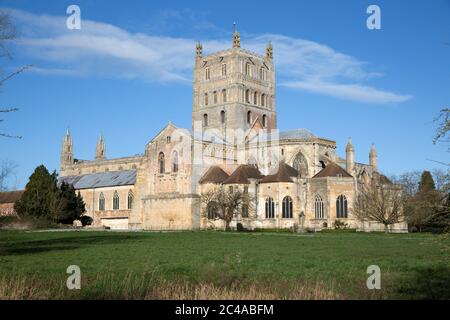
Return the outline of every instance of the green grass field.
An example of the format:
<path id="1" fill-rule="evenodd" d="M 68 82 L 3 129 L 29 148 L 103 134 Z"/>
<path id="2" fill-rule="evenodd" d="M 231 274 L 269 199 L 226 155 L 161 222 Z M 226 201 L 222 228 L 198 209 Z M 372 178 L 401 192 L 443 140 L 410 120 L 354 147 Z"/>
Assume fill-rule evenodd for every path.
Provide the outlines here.
<path id="1" fill-rule="evenodd" d="M 298 298 L 449 298 L 450 272 L 449 268 L 450 254 L 450 239 L 427 234 L 393 234 L 337 232 L 308 234 L 274 233 L 177 232 L 97 232 L 93 231 L 45 232 L 0 231 L 0 298 L 130 298 L 175 297 L 171 295 L 156 295 L 154 288 L 165 286 L 169 292 L 175 290 L 174 284 L 187 288 L 185 294 L 178 297 L 202 298 L 201 294 L 189 294 L 189 290 L 197 290 L 199 286 L 210 286 L 221 292 L 216 297 Z M 79 265 L 82 273 L 82 290 L 75 292 L 65 289 L 66 270 L 69 265 Z M 377 265 L 381 268 L 382 290 L 368 290 L 366 286 L 368 265 Z M 153 295 L 142 284 L 148 285 L 153 282 Z M 244 291 L 248 293 L 239 295 L 237 291 Z M 252 296 L 251 291 L 259 293 Z"/>

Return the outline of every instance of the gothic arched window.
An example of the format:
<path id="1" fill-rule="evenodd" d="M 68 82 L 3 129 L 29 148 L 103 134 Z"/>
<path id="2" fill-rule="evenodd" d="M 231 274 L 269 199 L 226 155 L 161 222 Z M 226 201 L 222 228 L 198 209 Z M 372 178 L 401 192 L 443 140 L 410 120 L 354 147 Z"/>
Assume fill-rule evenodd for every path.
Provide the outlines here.
<path id="1" fill-rule="evenodd" d="M 204 98 L 204 105 L 207 106 L 208 104 L 208 93 L 205 93 Z"/>
<path id="2" fill-rule="evenodd" d="M 214 90 L 213 95 L 214 104 L 217 104 L 218 100 L 218 98 L 217 91 L 215 91 Z"/>
<path id="3" fill-rule="evenodd" d="M 253 98 L 253 102 L 256 106 L 258 103 L 258 93 L 256 92 L 254 92 Z"/>
<path id="4" fill-rule="evenodd" d="M 288 196 L 285 196 L 282 202 L 282 218 L 293 218 L 293 207 L 292 198 Z"/>
<path id="5" fill-rule="evenodd" d="M 220 114 L 221 123 L 224 124 L 226 119 L 225 111 L 223 109 Z"/>
<path id="6" fill-rule="evenodd" d="M 119 210 L 120 200 L 119 195 L 117 191 L 115 191 L 113 197 L 113 210 Z"/>
<path id="7" fill-rule="evenodd" d="M 339 218 L 347 218 L 348 216 L 348 206 L 346 197 L 343 195 L 341 195 L 337 197 L 336 202 L 336 217 Z"/>
<path id="8" fill-rule="evenodd" d="M 159 168 L 159 172 L 160 174 L 164 174 L 165 172 L 165 156 L 163 152 L 160 152 L 158 158 Z"/>
<path id="9" fill-rule="evenodd" d="M 272 220 L 275 216 L 275 205 L 273 199 L 274 198 L 268 197 L 265 202 L 265 217 L 268 218 L 272 218 Z"/>
<path id="10" fill-rule="evenodd" d="M 265 115 L 263 115 L 262 120 L 262 124 L 264 128 L 267 126 L 267 116 Z"/>
<path id="11" fill-rule="evenodd" d="M 265 107 L 263 106 L 265 106 L 265 102 L 266 96 L 267 95 L 263 94 L 261 96 L 261 106 Z"/>
<path id="12" fill-rule="evenodd" d="M 251 111 L 248 111 L 247 114 L 247 124 L 251 124 L 251 120 L 252 116 L 251 115 Z"/>
<path id="13" fill-rule="evenodd" d="M 218 218 L 217 205 L 217 203 L 213 201 L 212 201 L 208 203 L 207 208 L 207 215 L 208 219 L 214 219 Z"/>
<path id="14" fill-rule="evenodd" d="M 208 126 L 208 116 L 209 115 L 205 114 L 203 116 L 203 126 L 206 127 Z"/>
<path id="15" fill-rule="evenodd" d="M 322 198 L 320 195 L 316 195 L 315 200 L 315 218 L 318 219 L 324 219 L 324 206 Z"/>
<path id="16" fill-rule="evenodd" d="M 103 193 L 100 193 L 99 200 L 99 211 L 104 211 L 105 209 L 105 198 Z"/>
<path id="17" fill-rule="evenodd" d="M 129 189 L 128 196 L 127 207 L 130 211 L 133 208 L 134 196 L 132 191 L 130 190 Z"/>
<path id="18" fill-rule="evenodd" d="M 223 103 L 227 102 L 227 93 L 226 89 L 223 89 L 222 92 L 222 99 Z"/>
<path id="19" fill-rule="evenodd" d="M 173 151 L 172 158 L 172 172 L 178 172 L 178 153 L 177 151 Z"/>
<path id="20" fill-rule="evenodd" d="M 306 178 L 308 175 L 308 166 L 307 161 L 304 155 L 300 152 L 296 155 L 296 156 L 293 162 L 293 167 L 298 171 L 299 177 L 304 178 Z"/>
<path id="21" fill-rule="evenodd" d="M 248 88 L 245 92 L 245 101 L 246 103 L 250 103 L 250 91 Z"/>
<path id="22" fill-rule="evenodd" d="M 211 69 L 207 68 L 205 70 L 205 79 L 208 80 L 210 79 L 210 70 Z"/>

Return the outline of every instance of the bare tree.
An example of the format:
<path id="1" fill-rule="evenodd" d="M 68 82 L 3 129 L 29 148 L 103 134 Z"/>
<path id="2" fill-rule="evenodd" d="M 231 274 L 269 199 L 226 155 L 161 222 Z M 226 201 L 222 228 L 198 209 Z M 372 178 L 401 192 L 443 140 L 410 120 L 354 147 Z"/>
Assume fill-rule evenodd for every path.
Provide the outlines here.
<path id="1" fill-rule="evenodd" d="M 405 196 L 410 197 L 412 197 L 417 193 L 422 173 L 421 171 L 408 171 L 410 172 L 405 172 L 399 175 L 394 175 L 390 177 L 390 179 L 393 183 L 398 185 L 401 186 Z"/>
<path id="2" fill-rule="evenodd" d="M 222 187 L 218 187 L 201 194 L 201 201 L 203 205 L 202 216 L 207 217 L 213 213 L 215 219 L 219 219 L 224 221 L 226 226 L 226 230 L 230 230 L 230 224 L 234 217 L 241 213 L 243 209 L 247 211 L 250 216 L 253 211 L 253 198 L 248 193 L 242 192 L 239 190 L 226 190 Z"/>
<path id="3" fill-rule="evenodd" d="M 360 221 L 373 221 L 378 222 L 384 225 L 385 231 L 387 234 L 389 231 L 389 226 L 399 222 L 402 217 L 402 210 L 404 201 L 401 189 L 399 186 L 390 184 L 381 184 L 372 180 L 372 182 L 362 188 L 358 193 L 353 209 L 353 213 Z"/>
<path id="4" fill-rule="evenodd" d="M 4 191 L 7 190 L 7 182 L 11 177 L 14 173 L 16 166 L 15 164 L 9 161 L 4 160 L 0 162 L 0 191 Z"/>
<path id="5" fill-rule="evenodd" d="M 12 56 L 7 47 L 8 42 L 13 41 L 16 37 L 16 30 L 10 19 L 9 15 L 5 11 L 0 11 L 0 58 L 5 57 L 11 60 Z M 0 88 L 4 83 L 32 66 L 27 65 L 1 78 L 0 79 Z M 18 111 L 18 108 L 14 107 L 4 107 L 0 106 L 0 113 L 4 114 Z M 21 138 L 20 136 L 8 134 L 0 132 L 0 136 L 10 138 Z M 3 119 L 0 119 L 0 123 L 4 121 Z"/>
<path id="6" fill-rule="evenodd" d="M 450 142 L 450 138 L 448 135 L 448 133 L 450 129 L 450 108 L 446 107 L 441 110 L 439 115 L 435 120 L 438 124 L 438 126 L 436 134 L 433 140 L 433 143 L 443 142 L 448 144 Z M 448 151 L 450 151 L 450 147 L 449 146 Z"/>

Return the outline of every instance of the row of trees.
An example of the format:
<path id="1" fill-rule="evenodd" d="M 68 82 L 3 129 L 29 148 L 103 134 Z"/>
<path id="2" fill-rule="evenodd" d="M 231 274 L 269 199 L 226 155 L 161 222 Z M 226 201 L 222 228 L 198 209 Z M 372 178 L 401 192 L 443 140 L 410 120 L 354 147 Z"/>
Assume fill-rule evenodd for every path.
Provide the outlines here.
<path id="1" fill-rule="evenodd" d="M 72 186 L 65 183 L 58 186 L 57 181 L 57 176 L 56 171 L 50 174 L 46 167 L 42 165 L 37 167 L 30 177 L 25 189 L 24 193 L 20 199 L 15 203 L 15 209 L 19 216 L 25 216 L 35 218 L 43 218 L 56 223 L 71 224 L 76 220 L 81 219 L 85 211 L 85 204 L 79 192 L 77 194 Z"/>

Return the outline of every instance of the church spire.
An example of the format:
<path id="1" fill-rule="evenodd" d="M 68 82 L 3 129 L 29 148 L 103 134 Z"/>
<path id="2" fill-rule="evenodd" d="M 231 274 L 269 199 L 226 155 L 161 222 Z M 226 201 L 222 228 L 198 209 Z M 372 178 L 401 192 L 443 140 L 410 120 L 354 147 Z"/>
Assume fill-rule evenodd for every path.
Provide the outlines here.
<path id="1" fill-rule="evenodd" d="M 378 170 L 377 165 L 377 154 L 374 143 L 372 146 L 369 155 L 369 161 L 373 171 L 377 171 Z"/>
<path id="2" fill-rule="evenodd" d="M 347 172 L 352 173 L 354 166 L 355 161 L 354 160 L 354 147 L 351 138 L 349 138 L 346 148 L 346 168 Z"/>
<path id="3" fill-rule="evenodd" d="M 240 34 L 237 30 L 236 26 L 236 22 L 234 22 L 233 25 L 233 48 L 240 48 Z"/>
<path id="4" fill-rule="evenodd" d="M 273 59 L 273 47 L 271 42 L 269 40 L 269 42 L 266 49 L 266 58 L 269 59 Z"/>
<path id="5" fill-rule="evenodd" d="M 102 133 L 100 133 L 100 137 L 96 145 L 96 150 L 95 159 L 97 160 L 101 160 L 106 159 L 106 150 L 105 143 L 103 139 Z"/>
<path id="6" fill-rule="evenodd" d="M 201 59 L 202 57 L 203 51 L 202 44 L 199 42 L 197 42 L 196 47 L 196 57 L 197 59 Z"/>
<path id="7" fill-rule="evenodd" d="M 71 137 L 70 130 L 71 129 L 67 128 L 66 134 L 63 140 L 62 151 L 61 153 L 60 166 L 62 168 L 66 166 L 74 163 L 73 150 L 73 146 Z"/>

